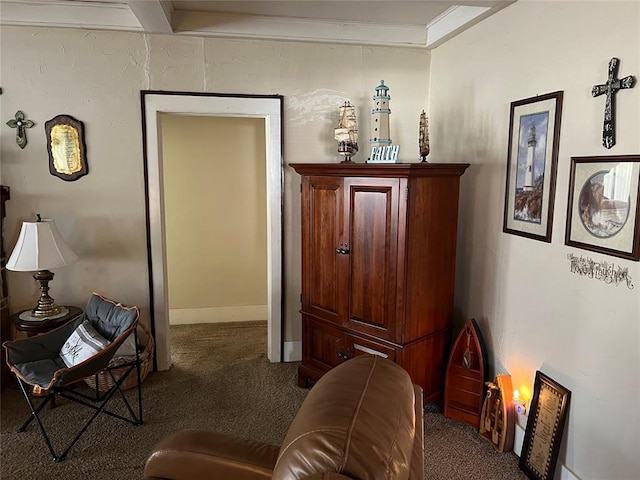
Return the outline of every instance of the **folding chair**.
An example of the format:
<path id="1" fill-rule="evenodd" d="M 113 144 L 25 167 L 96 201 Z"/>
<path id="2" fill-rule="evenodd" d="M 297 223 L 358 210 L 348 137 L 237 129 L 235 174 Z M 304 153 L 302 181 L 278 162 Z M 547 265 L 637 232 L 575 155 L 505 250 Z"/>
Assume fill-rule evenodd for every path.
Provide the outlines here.
<path id="1" fill-rule="evenodd" d="M 55 462 L 61 462 L 97 416 L 102 413 L 136 425 L 142 425 L 142 404 L 140 370 L 140 357 L 137 347 L 132 361 L 112 367 L 109 364 L 118 349 L 132 333 L 135 347 L 137 343 L 137 328 L 139 317 L 139 307 L 127 307 L 94 293 L 89 300 L 84 314 L 64 325 L 45 334 L 21 340 L 7 341 L 3 345 L 6 351 L 7 364 L 15 375 L 31 412 L 29 417 L 18 431 L 23 432 L 34 419 L 37 423 L 48 448 Z M 56 395 L 78 403 L 95 411 L 61 454 L 57 454 L 42 421 L 43 409 Z M 137 416 L 120 387 L 134 369 L 137 375 Z M 116 393 L 121 397 L 129 413 L 127 417 L 106 409 L 107 404 Z M 79 391 L 78 383 L 95 376 L 95 393 L 92 397 Z M 100 392 L 98 388 L 98 374 L 109 374 L 114 385 L 107 391 Z M 44 397 L 36 407 L 32 398 L 32 392 Z M 119 379 L 112 374 L 112 368 L 118 368 Z M 96 341 L 106 344 L 105 348 L 96 347 Z M 57 409 L 48 409 L 49 414 L 55 414 Z M 72 360 L 80 361 L 74 366 Z"/>

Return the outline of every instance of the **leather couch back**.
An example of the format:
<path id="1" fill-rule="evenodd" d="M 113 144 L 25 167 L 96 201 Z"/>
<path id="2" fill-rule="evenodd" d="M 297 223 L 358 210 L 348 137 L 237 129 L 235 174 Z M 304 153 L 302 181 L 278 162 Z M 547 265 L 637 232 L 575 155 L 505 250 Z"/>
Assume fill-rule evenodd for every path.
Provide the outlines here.
<path id="1" fill-rule="evenodd" d="M 321 378 L 311 390 L 291 426 L 282 445 L 272 479 L 283 480 L 301 479 L 322 473 L 335 472 L 352 478 L 390 480 L 408 479 L 416 432 L 414 403 L 415 395 L 411 380 L 406 371 L 393 362 L 374 356 L 363 356 L 337 366 Z"/>

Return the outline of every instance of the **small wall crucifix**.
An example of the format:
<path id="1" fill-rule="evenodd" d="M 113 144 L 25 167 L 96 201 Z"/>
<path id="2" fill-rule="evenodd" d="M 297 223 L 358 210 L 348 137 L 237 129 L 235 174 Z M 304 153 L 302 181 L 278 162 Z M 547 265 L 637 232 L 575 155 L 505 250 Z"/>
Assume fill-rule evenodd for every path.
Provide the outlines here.
<path id="1" fill-rule="evenodd" d="M 12 128 L 16 128 L 16 142 L 19 147 L 23 149 L 26 146 L 27 142 L 26 128 L 30 128 L 34 126 L 34 122 L 30 120 L 26 120 L 24 115 L 22 111 L 18 110 L 15 115 L 15 119 L 11 119 L 5 123 Z"/>
<path id="2" fill-rule="evenodd" d="M 615 145 L 615 94 L 621 89 L 628 89 L 634 87 L 635 78 L 631 75 L 621 79 L 617 78 L 619 59 L 614 57 L 609 61 L 608 78 L 605 84 L 595 85 L 592 89 L 592 96 L 596 97 L 606 93 L 606 98 L 603 129 L 603 146 L 609 149 Z"/>

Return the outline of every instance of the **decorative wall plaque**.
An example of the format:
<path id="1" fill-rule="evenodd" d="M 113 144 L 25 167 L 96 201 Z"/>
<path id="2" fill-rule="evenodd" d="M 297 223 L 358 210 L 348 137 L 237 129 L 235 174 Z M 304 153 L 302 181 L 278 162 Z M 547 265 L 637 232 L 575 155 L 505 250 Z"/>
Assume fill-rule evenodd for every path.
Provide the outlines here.
<path id="1" fill-rule="evenodd" d="M 535 379 L 533 399 L 530 408 L 519 465 L 520 469 L 532 480 L 549 480 L 553 479 L 570 399 L 571 392 L 542 373 L 537 370 Z"/>
<path id="2" fill-rule="evenodd" d="M 45 123 L 45 127 L 47 138 L 47 148 L 49 156 L 49 169 L 51 174 L 66 181 L 74 181 L 88 173 L 88 168 L 86 158 L 86 149 L 84 139 L 83 123 L 80 121 L 68 115 L 59 115 Z"/>

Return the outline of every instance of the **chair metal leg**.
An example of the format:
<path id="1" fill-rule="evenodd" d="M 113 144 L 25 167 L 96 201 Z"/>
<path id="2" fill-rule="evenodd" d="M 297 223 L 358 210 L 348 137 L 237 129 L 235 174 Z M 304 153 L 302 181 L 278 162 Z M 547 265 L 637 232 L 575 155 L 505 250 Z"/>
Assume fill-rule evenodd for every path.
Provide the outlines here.
<path id="1" fill-rule="evenodd" d="M 35 409 L 29 393 L 29 387 L 19 378 L 17 377 L 19 385 L 26 400 L 30 408 L 31 415 L 19 429 L 18 432 L 20 433 L 24 432 L 30 423 L 35 419 L 48 448 L 55 462 L 59 461 L 48 435 L 38 415 L 41 410 L 55 397 L 55 393 L 53 391 L 49 393 L 47 397 Z"/>
<path id="2" fill-rule="evenodd" d="M 35 418 L 47 446 L 55 462 L 61 462 L 65 460 L 67 455 L 71 449 L 85 432 L 98 415 L 102 413 L 127 422 L 137 426 L 142 424 L 142 403 L 140 371 L 140 362 L 139 357 L 129 367 L 127 371 L 116 381 L 111 371 L 107 370 L 113 381 L 114 386 L 100 398 L 98 391 L 95 398 L 86 395 L 73 389 L 63 388 L 54 388 L 36 408 L 29 394 L 29 386 L 18 377 L 18 382 L 31 411 L 31 415 L 18 431 L 23 432 Z M 38 414 L 50 402 L 54 399 L 58 395 L 85 406 L 94 410 L 93 414 L 75 436 L 60 455 L 56 454 L 50 439 Z M 135 367 L 138 383 L 138 416 L 134 411 L 129 401 L 120 387 Z M 131 418 L 129 418 L 106 409 L 108 403 L 116 393 L 118 392 Z"/>

